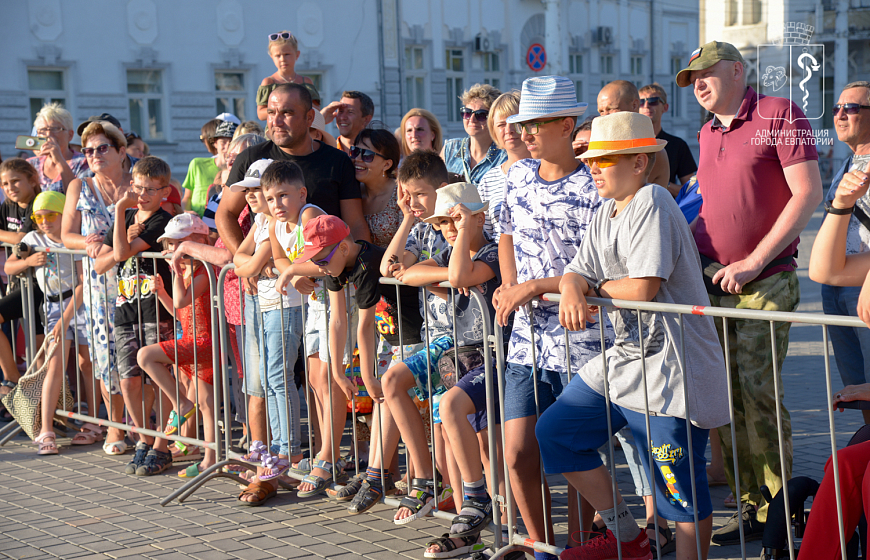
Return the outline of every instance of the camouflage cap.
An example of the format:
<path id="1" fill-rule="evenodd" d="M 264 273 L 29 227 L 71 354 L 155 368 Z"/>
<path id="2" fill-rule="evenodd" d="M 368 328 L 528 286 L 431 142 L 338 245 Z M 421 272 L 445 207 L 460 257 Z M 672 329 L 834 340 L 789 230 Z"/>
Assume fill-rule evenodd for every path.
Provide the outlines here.
<path id="1" fill-rule="evenodd" d="M 722 60 L 727 60 L 739 62 L 745 66 L 745 61 L 738 49 L 729 43 L 715 41 L 711 41 L 693 52 L 689 60 L 688 66 L 679 72 L 676 76 L 676 82 L 679 87 L 686 87 L 690 85 L 689 79 L 691 71 L 707 69 Z"/>

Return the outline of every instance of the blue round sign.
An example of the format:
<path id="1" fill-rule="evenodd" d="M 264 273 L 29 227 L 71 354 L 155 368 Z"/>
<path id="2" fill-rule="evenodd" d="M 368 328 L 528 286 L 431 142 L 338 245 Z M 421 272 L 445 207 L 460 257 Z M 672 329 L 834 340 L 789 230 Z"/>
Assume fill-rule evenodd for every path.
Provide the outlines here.
<path id="1" fill-rule="evenodd" d="M 530 69 L 536 72 L 543 70 L 545 68 L 547 60 L 546 50 L 541 44 L 535 43 L 529 47 L 527 52 L 526 61 Z"/>

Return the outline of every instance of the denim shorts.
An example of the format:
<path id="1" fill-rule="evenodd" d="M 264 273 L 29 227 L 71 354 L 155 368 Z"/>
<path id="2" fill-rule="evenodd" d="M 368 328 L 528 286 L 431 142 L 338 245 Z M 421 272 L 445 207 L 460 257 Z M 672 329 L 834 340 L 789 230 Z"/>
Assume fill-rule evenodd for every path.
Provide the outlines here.
<path id="1" fill-rule="evenodd" d="M 304 345 L 306 357 L 319 353 L 321 362 L 329 362 L 328 353 L 320 350 L 327 348 L 327 331 L 326 306 L 320 302 L 309 298 L 307 301 Z M 350 303 L 351 320 L 348 326 L 348 331 L 343 358 L 343 364 L 351 363 L 358 325 L 358 319 L 359 315 L 354 296 L 351 296 Z"/>
<path id="2" fill-rule="evenodd" d="M 143 325 L 133 324 L 115 325 L 114 332 L 117 368 L 121 380 L 138 377 L 143 373 L 138 364 L 137 357 L 138 351 L 143 347 L 157 343 L 157 338 L 158 331 L 156 323 L 144 323 Z M 142 339 L 140 344 L 140 327 Z"/>
<path id="3" fill-rule="evenodd" d="M 244 349 L 243 356 L 244 364 L 242 369 L 244 374 L 243 392 L 247 395 L 257 398 L 266 398 L 260 374 L 260 335 L 262 328 L 258 296 L 245 293 L 244 320 Z"/>
<path id="4" fill-rule="evenodd" d="M 852 327 L 830 326 L 828 328 L 838 370 L 844 385 L 856 385 L 870 382 L 870 330 L 865 327 Z M 861 287 L 837 287 L 822 284 L 821 291 L 824 314 L 851 316 L 857 317 L 857 303 Z"/>
<path id="5" fill-rule="evenodd" d="M 87 332 L 88 321 L 85 307 L 81 301 L 79 301 L 79 306 L 74 317 L 70 321 L 68 328 L 64 336 L 66 341 L 70 341 L 71 345 L 76 345 L 76 335 L 78 338 L 78 345 L 88 345 Z M 45 322 L 44 332 L 47 336 L 54 329 L 57 323 L 61 319 L 62 313 L 70 301 L 70 297 L 61 304 L 60 302 L 46 300 L 43 307 Z"/>
<path id="6" fill-rule="evenodd" d="M 535 384 L 532 379 L 533 373 L 533 367 L 508 362 L 505 371 L 505 400 L 503 413 L 505 422 L 512 420 L 536 415 L 535 392 Z M 537 368 L 538 378 L 537 382 L 538 390 L 539 412 L 542 414 L 554 403 L 561 393 L 563 388 L 561 376 L 557 371 Z"/>
<path id="7" fill-rule="evenodd" d="M 486 392 L 486 379 L 485 366 L 482 365 L 470 371 L 466 374 L 456 383 L 456 387 L 460 389 L 468 395 L 475 407 L 475 412 L 468 415 L 468 419 L 475 431 L 479 433 L 483 429 L 487 428 L 488 424 Z M 494 424 L 500 424 L 500 413 L 498 399 L 496 396 L 494 404 L 494 414 L 495 412 Z M 494 383 L 493 390 L 495 396 L 498 392 L 497 384 Z"/>

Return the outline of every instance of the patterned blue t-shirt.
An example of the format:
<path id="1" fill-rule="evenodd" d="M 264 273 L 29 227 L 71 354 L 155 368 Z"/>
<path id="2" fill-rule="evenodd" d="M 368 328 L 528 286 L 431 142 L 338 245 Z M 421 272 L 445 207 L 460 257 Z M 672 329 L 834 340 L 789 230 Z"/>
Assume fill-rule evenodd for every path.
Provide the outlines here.
<path id="1" fill-rule="evenodd" d="M 538 174 L 540 161 L 526 158 L 515 163 L 508 171 L 505 201 L 501 208 L 500 218 L 502 235 L 512 236 L 517 270 L 517 283 L 523 283 L 531 280 L 561 276 L 579 249 L 589 224 L 602 203 L 587 167 L 582 164 L 572 173 L 555 181 L 544 181 Z M 559 323 L 558 303 L 535 301 L 533 307 L 535 334 L 535 357 L 539 368 L 567 374 L 564 330 Z M 508 353 L 507 361 L 532 367 L 532 349 L 530 335 L 530 321 L 524 306 L 515 315 Z M 601 352 L 599 323 L 579 333 L 570 333 L 571 368 L 578 368 Z M 607 344 L 612 342 L 612 330 L 608 325 L 606 333 Z"/>
<path id="2" fill-rule="evenodd" d="M 407 239 L 405 249 L 415 255 L 418 263 L 424 261 L 436 258 L 443 253 L 449 255 L 451 247 L 442 234 L 430 224 L 421 221 L 414 225 Z M 448 335 L 452 336 L 452 328 L 446 319 L 446 302 L 443 306 L 444 318 L 438 314 L 426 313 L 426 306 L 438 310 L 443 307 L 437 303 L 446 301 L 428 291 L 427 293 L 428 306 L 423 302 L 423 290 L 420 290 L 420 296 L 419 307 L 421 315 L 429 321 L 429 340 Z M 426 341 L 425 324 L 421 331 L 421 340 Z"/>

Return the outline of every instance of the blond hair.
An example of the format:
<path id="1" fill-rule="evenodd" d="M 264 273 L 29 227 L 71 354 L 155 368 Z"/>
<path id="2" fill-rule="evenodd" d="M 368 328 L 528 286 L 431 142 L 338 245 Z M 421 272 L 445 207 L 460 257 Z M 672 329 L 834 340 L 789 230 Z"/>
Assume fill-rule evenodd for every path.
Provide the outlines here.
<path id="1" fill-rule="evenodd" d="M 494 141 L 499 149 L 505 148 L 496 132 L 494 125 L 494 119 L 497 117 L 506 117 L 519 113 L 520 94 L 519 90 L 514 89 L 499 96 L 491 106 L 487 120 L 487 126 L 491 137 Z"/>
<path id="2" fill-rule="evenodd" d="M 268 46 L 268 52 L 271 57 L 271 50 L 273 46 L 279 46 L 290 45 L 295 51 L 299 52 L 298 45 L 298 41 L 294 35 L 290 32 L 286 30 L 282 30 L 277 33 L 289 33 L 290 37 L 286 39 L 280 37 L 274 41 L 270 39 Z"/>
<path id="3" fill-rule="evenodd" d="M 485 109 L 489 110 L 494 102 L 501 94 L 500 90 L 488 84 L 478 84 L 473 85 L 460 96 L 460 98 L 464 106 L 476 99 L 483 101 Z"/>
<path id="4" fill-rule="evenodd" d="M 61 103 L 57 102 L 51 102 L 44 105 L 36 115 L 34 122 L 34 126 L 38 127 L 37 123 L 41 121 L 46 126 L 51 122 L 58 122 L 67 130 L 73 130 L 74 125 L 72 116 L 69 111 L 65 109 Z"/>
<path id="5" fill-rule="evenodd" d="M 410 152 L 405 139 L 405 127 L 409 118 L 414 117 L 421 117 L 427 120 L 430 128 L 435 135 L 433 142 L 433 151 L 440 153 L 443 145 L 443 133 L 439 122 L 436 116 L 428 110 L 420 108 L 413 108 L 405 114 L 400 125 L 398 138 L 400 141 L 401 154 L 406 157 Z"/>

